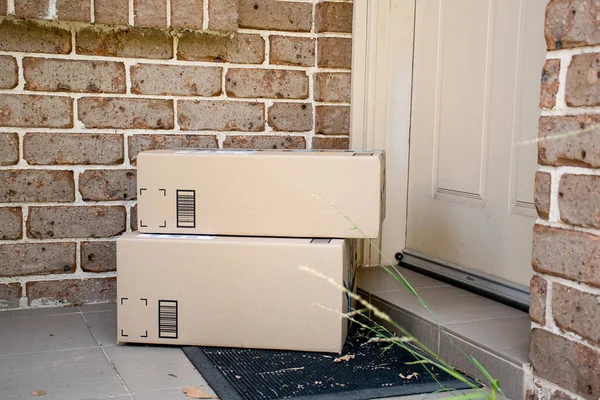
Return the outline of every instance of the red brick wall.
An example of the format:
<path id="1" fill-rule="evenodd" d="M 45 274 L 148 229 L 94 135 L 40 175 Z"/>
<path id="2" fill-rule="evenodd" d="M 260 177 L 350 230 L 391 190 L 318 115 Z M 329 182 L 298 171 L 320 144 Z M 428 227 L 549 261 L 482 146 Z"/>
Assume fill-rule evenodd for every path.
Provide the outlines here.
<path id="1" fill-rule="evenodd" d="M 258 0 L 238 2 L 233 0 L 143 0 L 104 0 L 82 1 L 0 0 L 0 21 L 0 309 L 114 300 L 115 237 L 136 227 L 136 155 L 141 150 L 179 147 L 204 148 L 348 148 L 349 140 L 352 3 L 347 1 L 292 1 Z M 214 31 L 237 31 L 225 34 Z"/>
<path id="2" fill-rule="evenodd" d="M 27 19 L 41 19 L 117 25 L 127 25 L 141 27 L 166 28 L 209 29 L 219 31 L 237 31 L 237 0 L 3 0 L 0 4 L 0 13 L 4 15 L 13 15 L 18 18 Z"/>
<path id="3" fill-rule="evenodd" d="M 551 0 L 547 7 L 545 33 L 548 51 L 547 61 L 542 74 L 542 87 L 540 105 L 543 111 L 539 126 L 538 158 L 541 166 L 536 178 L 536 205 L 540 219 L 534 229 L 533 256 L 534 277 L 531 282 L 531 308 L 532 330 L 530 344 L 530 355 L 533 377 L 528 397 L 534 399 L 566 399 L 578 397 L 597 400 L 600 396 L 600 5 L 596 0 Z"/>

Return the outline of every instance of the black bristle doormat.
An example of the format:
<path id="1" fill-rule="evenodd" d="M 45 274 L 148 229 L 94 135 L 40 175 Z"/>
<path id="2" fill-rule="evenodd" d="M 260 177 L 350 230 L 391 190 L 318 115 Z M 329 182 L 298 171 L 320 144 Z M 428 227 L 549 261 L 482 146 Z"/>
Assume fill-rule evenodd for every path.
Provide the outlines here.
<path id="1" fill-rule="evenodd" d="M 183 347 L 184 353 L 222 400 L 267 400 L 289 398 L 317 399 L 321 400 L 336 399 L 362 400 L 396 396 L 431 393 L 444 388 L 448 390 L 468 389 L 469 385 L 430 365 L 425 369 L 424 365 L 406 363 L 415 361 L 415 357 L 398 346 L 389 347 L 389 343 L 369 342 L 370 331 L 356 326 L 350 330 L 341 355 L 326 353 L 210 347 Z"/>

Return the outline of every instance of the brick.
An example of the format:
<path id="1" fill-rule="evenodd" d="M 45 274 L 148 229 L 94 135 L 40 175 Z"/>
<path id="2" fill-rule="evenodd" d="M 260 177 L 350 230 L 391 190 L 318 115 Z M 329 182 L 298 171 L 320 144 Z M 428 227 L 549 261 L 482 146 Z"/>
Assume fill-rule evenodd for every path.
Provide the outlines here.
<path id="1" fill-rule="evenodd" d="M 175 28 L 192 29 L 202 29 L 203 25 L 203 0 L 171 0 L 171 27 Z"/>
<path id="2" fill-rule="evenodd" d="M 91 22 L 91 2 L 86 0 L 87 1 L 77 0 L 56 0 L 56 7 L 57 15 L 59 20 L 88 22 Z M 101 2 L 106 0 L 102 0 Z"/>
<path id="3" fill-rule="evenodd" d="M 172 129 L 174 126 L 174 117 L 173 104 L 172 100 L 144 99 L 122 98 L 97 98 L 87 97 L 78 100 L 78 112 L 79 118 L 87 128 L 140 129 Z"/>
<path id="4" fill-rule="evenodd" d="M 173 47 L 172 38 L 167 31 L 158 29 L 144 28 L 118 28 L 114 27 L 106 28 L 96 27 L 92 26 L 78 31 L 76 37 L 76 52 L 79 54 L 118 57 L 126 57 L 156 59 L 170 59 L 173 55 Z"/>
<path id="5" fill-rule="evenodd" d="M 535 177 L 535 184 L 534 189 L 535 193 L 534 197 L 535 199 L 534 201 L 538 216 L 543 219 L 548 219 L 549 215 L 550 204 L 551 184 L 551 174 L 537 171 Z"/>
<path id="6" fill-rule="evenodd" d="M 312 130 L 313 126 L 313 114 L 312 105 L 309 103 L 274 103 L 268 110 L 268 117 L 269 125 L 276 131 L 302 132 Z"/>
<path id="7" fill-rule="evenodd" d="M 19 141 L 18 134 L 14 133 L 0 133 L 0 165 L 13 165 L 18 163 L 19 157 Z"/>
<path id="8" fill-rule="evenodd" d="M 315 14 L 315 32 L 332 32 L 351 33 L 352 31 L 353 17 L 353 7 L 352 3 L 334 2 L 321 2 L 316 5 Z"/>
<path id="9" fill-rule="evenodd" d="M 223 144 L 223 147 L 229 149 L 306 149 L 306 142 L 303 136 L 273 136 L 261 135 L 257 136 L 243 135 L 238 135 L 236 136 L 227 136 Z"/>
<path id="10" fill-rule="evenodd" d="M 600 269 L 596 267 L 600 262 L 600 236 L 576 231 L 549 227 L 536 224 L 533 235 L 533 252 L 532 263 L 534 270 L 540 273 L 562 277 L 591 285 L 600 288 Z"/>
<path id="11" fill-rule="evenodd" d="M 197 130 L 232 131 L 260 131 L 264 129 L 264 107 L 263 103 L 249 102 L 211 101 L 178 101 L 178 122 L 182 130 Z"/>
<path id="12" fill-rule="evenodd" d="M 20 283 L 10 283 L 6 284 L 0 284 L 0 309 L 9 309 L 18 308 L 20 305 L 20 299 L 22 296 L 22 289 Z"/>
<path id="13" fill-rule="evenodd" d="M 129 0 L 104 0 L 100 1 L 95 1 L 94 6 L 95 22 L 100 24 L 127 25 L 129 21 Z"/>
<path id="14" fill-rule="evenodd" d="M 546 304 L 547 284 L 546 280 L 534 274 L 530 282 L 530 306 L 529 311 L 530 319 L 542 325 L 546 324 L 545 314 L 546 312 Z"/>
<path id="15" fill-rule="evenodd" d="M 227 93 L 230 97 L 253 98 L 302 99 L 308 98 L 308 78 L 305 71 L 278 70 L 240 69 L 230 69 L 226 75 L 226 89 Z"/>
<path id="16" fill-rule="evenodd" d="M 352 62 L 352 38 L 318 38 L 318 67 L 325 68 L 333 68 L 350 69 Z"/>
<path id="17" fill-rule="evenodd" d="M 568 69 L 567 76 L 565 94 L 565 100 L 568 106 L 575 107 L 588 106 L 588 107 L 600 105 L 600 53 L 591 53 L 589 54 L 575 55 L 572 59 L 571 63 Z"/>
<path id="18" fill-rule="evenodd" d="M 251 64 L 259 64 L 263 62 L 265 58 L 265 43 L 263 38 L 258 35 L 246 34 L 236 34 L 231 37 L 227 36 L 218 36 L 204 32 L 183 32 L 180 37 L 178 42 L 177 57 L 182 60 L 195 61 L 225 62 Z"/>
<path id="19" fill-rule="evenodd" d="M 167 28 L 167 9 L 166 0 L 134 0 L 134 24 L 137 26 L 163 28 Z"/>
<path id="20" fill-rule="evenodd" d="M 600 44 L 600 26 L 598 22 L 600 11 L 600 6 L 595 0 L 551 0 L 548 4 L 546 9 L 545 30 L 545 36 L 548 50 L 578 47 L 597 44 Z"/>
<path id="21" fill-rule="evenodd" d="M 21 208 L 15 207 L 0 207 L 0 240 L 14 240 L 22 238 L 22 215 Z"/>
<path id="22" fill-rule="evenodd" d="M 74 183 L 72 171 L 42 170 L 26 169 L 28 170 L 0 170 L 0 202 L 67 202 L 74 201 Z"/>
<path id="23" fill-rule="evenodd" d="M 14 4 L 15 16 L 19 18 L 28 19 L 45 19 L 49 13 L 49 0 L 14 0 Z"/>
<path id="24" fill-rule="evenodd" d="M 32 275 L 41 275 L 71 273 L 75 272 L 76 266 L 76 243 L 20 243 L 18 244 L 0 244 L 0 276 L 5 277 Z"/>
<path id="25" fill-rule="evenodd" d="M 600 167 L 600 116 L 594 115 L 540 117 L 539 124 L 538 160 L 539 164 L 558 166 L 565 165 L 587 167 Z"/>
<path id="26" fill-rule="evenodd" d="M 540 108 L 551 109 L 555 107 L 556 103 L 556 96 L 558 91 L 559 85 L 560 60 L 556 59 L 551 60 L 547 60 L 543 68 L 541 80 L 540 99 Z"/>
<path id="27" fill-rule="evenodd" d="M 21 208 L 15 207 L 0 207 L 0 240 L 14 240 L 22 238 L 22 217 Z"/>
<path id="28" fill-rule="evenodd" d="M 23 158 L 31 165 L 112 165 L 121 164 L 124 158 L 123 141 L 123 136 L 118 134 L 75 133 L 29 133 L 25 134 L 23 142 Z"/>
<path id="29" fill-rule="evenodd" d="M 351 99 L 351 73 L 318 73 L 314 75 L 314 97 L 316 101 L 327 102 L 338 102 L 349 103 Z"/>
<path id="30" fill-rule="evenodd" d="M 163 65 L 137 64 L 131 68 L 132 93 L 141 94 L 168 95 L 217 96 L 222 93 L 221 86 L 222 69 L 214 67 L 180 66 L 172 65 Z"/>
<path id="31" fill-rule="evenodd" d="M 292 2 L 286 2 L 275 0 L 253 0 L 251 1 L 240 1 L 238 6 L 239 14 L 238 24 L 240 28 L 249 28 L 269 30 L 288 31 L 295 31 L 310 32 L 312 23 L 312 4 L 308 3 Z"/>
<path id="32" fill-rule="evenodd" d="M 82 196 L 83 200 L 90 201 L 132 200 L 136 198 L 136 174 L 135 170 L 87 170 L 79 175 L 79 190 Z"/>
<path id="33" fill-rule="evenodd" d="M 552 289 L 552 314 L 557 326 L 564 331 L 569 331 L 578 334 L 596 346 L 600 345 L 600 296 L 578 290 L 558 283 L 554 283 Z"/>
<path id="34" fill-rule="evenodd" d="M 29 306 L 50 305 L 80 305 L 94 303 L 116 302 L 116 278 L 110 278 L 72 279 L 67 280 L 37 281 L 27 282 L 26 288 Z"/>
<path id="35" fill-rule="evenodd" d="M 196 149 L 217 148 L 219 143 L 214 135 L 164 135 L 154 134 L 152 135 L 134 135 L 128 138 L 128 142 L 129 156 L 131 164 L 135 165 L 137 154 L 142 151 L 148 150 L 165 149 L 190 148 Z"/>
<path id="36" fill-rule="evenodd" d="M 19 95 L 5 94 L 0 97 L 0 126 L 27 127 L 34 127 L 69 128 L 73 126 L 73 112 L 72 99 L 65 97 L 26 95 Z"/>
<path id="37" fill-rule="evenodd" d="M 239 16 L 238 19 L 238 27 L 245 28 L 259 29 L 283 31 L 309 32 L 312 24 L 312 5 L 309 3 L 301 3 L 287 2 L 275 0 L 255 0 L 251 1 L 240 1 L 238 7 Z"/>
<path id="38" fill-rule="evenodd" d="M 16 61 L 13 57 L 9 56 L 0 56 L 0 89 L 11 89 L 16 87 L 18 83 L 18 67 Z"/>
<path id="39" fill-rule="evenodd" d="M 126 89 L 125 64 L 114 62 L 67 60 L 36 58 L 23 58 L 23 67 L 25 82 L 25 89 L 36 91 L 81 92 L 108 93 L 125 93 Z"/>
<path id="40" fill-rule="evenodd" d="M 67 54 L 71 52 L 71 35 L 69 30 L 57 27 L 43 26 L 34 21 L 20 21 L 9 19 L 0 20 L 0 51 L 12 51 L 38 53 L 52 53 Z"/>
<path id="41" fill-rule="evenodd" d="M 84 272 L 101 272 L 116 271 L 116 241 L 96 241 L 94 242 L 83 242 L 81 245 L 81 267 Z"/>
<path id="42" fill-rule="evenodd" d="M 281 36 L 270 36 L 270 64 L 281 65 L 314 66 L 315 64 L 315 39 L 308 38 Z"/>
<path id="43" fill-rule="evenodd" d="M 574 342 L 541 329 L 533 329 L 530 338 L 530 359 L 536 375 L 552 382 L 561 387 L 576 393 L 587 399 L 597 399 L 600 395 L 600 356 L 600 352 L 582 344 Z"/>
<path id="44" fill-rule="evenodd" d="M 561 178 L 559 188 L 558 198 L 561 220 L 572 225 L 595 228 L 600 228 L 600 176 L 580 175 L 564 174 Z"/>
<path id="45" fill-rule="evenodd" d="M 27 223 L 27 237 L 38 239 L 65 238 L 88 238 L 109 237 L 118 235 L 125 231 L 126 225 L 126 212 L 124 206 L 60 206 L 56 207 L 30 207 Z"/>
<path id="46" fill-rule="evenodd" d="M 138 229 L 138 225 L 137 220 L 138 222 L 137 211 L 137 204 L 133 206 L 132 206 L 130 210 L 130 228 L 132 231 L 136 231 Z"/>
<path id="47" fill-rule="evenodd" d="M 238 6 L 239 0 L 208 0 L 208 4 L 209 22 L 208 26 L 209 30 L 227 32 L 235 32 L 238 27 L 238 17 L 239 19 Z"/>
<path id="48" fill-rule="evenodd" d="M 333 134 L 337 135 L 342 134 L 349 134 L 350 124 L 350 106 L 316 106 L 316 134 Z"/>
<path id="49" fill-rule="evenodd" d="M 349 149 L 350 142 L 348 137 L 324 137 L 316 136 L 312 138 L 312 149 Z"/>

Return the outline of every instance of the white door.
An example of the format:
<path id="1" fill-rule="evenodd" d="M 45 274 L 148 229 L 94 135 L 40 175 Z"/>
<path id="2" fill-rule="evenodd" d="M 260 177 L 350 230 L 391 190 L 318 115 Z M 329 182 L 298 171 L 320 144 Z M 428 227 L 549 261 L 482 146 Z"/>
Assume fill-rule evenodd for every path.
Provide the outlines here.
<path id="1" fill-rule="evenodd" d="M 527 285 L 532 275 L 531 264 L 532 227 L 536 217 L 533 201 L 533 183 L 537 160 L 537 145 L 519 143 L 537 137 L 537 129 L 540 76 L 546 53 L 543 33 L 544 13 L 547 0 L 416 0 L 412 108 L 406 246 L 409 250 L 443 264 L 453 264 L 509 281 L 518 285 Z"/>

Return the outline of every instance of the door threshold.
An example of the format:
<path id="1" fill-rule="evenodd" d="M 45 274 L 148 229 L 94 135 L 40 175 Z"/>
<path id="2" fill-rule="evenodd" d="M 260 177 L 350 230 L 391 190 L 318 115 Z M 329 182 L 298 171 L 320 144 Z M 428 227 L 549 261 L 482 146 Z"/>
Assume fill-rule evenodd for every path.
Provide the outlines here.
<path id="1" fill-rule="evenodd" d="M 429 311 L 423 307 L 417 298 L 380 267 L 358 269 L 358 292 L 376 307 L 387 314 L 396 322 L 452 366 L 485 383 L 486 379 L 464 354 L 473 355 L 499 382 L 507 397 L 517 399 L 523 397 L 523 386 L 524 378 L 523 365 L 528 363 L 528 353 L 530 322 L 528 314 L 517 309 L 408 269 L 397 267 L 399 271 L 428 305 Z"/>
<path id="2" fill-rule="evenodd" d="M 420 273 L 491 299 L 521 310 L 528 313 L 529 311 L 530 297 L 529 288 L 523 285 L 518 284 L 490 275 L 480 271 L 477 271 L 435 258 L 413 250 L 405 249 L 403 255 L 401 262 L 402 266 Z"/>

